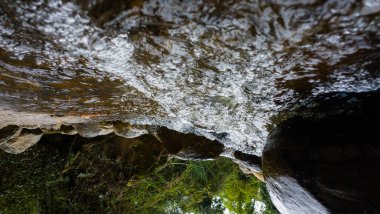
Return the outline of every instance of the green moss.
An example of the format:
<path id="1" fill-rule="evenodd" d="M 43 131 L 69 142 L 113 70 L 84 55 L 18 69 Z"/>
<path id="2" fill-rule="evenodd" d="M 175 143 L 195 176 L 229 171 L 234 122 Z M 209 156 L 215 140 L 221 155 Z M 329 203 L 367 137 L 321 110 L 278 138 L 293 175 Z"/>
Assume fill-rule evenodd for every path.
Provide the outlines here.
<path id="1" fill-rule="evenodd" d="M 117 146 L 118 139 L 111 136 L 90 140 L 81 139 L 75 136 L 62 138 L 56 136 L 39 144 L 21 155 L 11 155 L 0 151 L 0 213 L 147 213 L 222 213 L 226 208 L 233 213 L 252 213 L 254 201 L 262 201 L 267 207 L 265 213 L 276 213 L 271 205 L 263 184 L 254 178 L 243 174 L 231 160 L 224 158 L 219 158 L 214 161 L 186 161 L 175 159 L 167 159 L 165 152 L 152 152 L 154 145 L 146 137 L 122 143 L 123 147 Z M 149 165 L 141 164 L 141 160 L 150 160 L 154 157 L 154 162 Z M 142 157 L 134 160 L 132 157 Z"/>
<path id="2" fill-rule="evenodd" d="M 267 208 L 264 213 L 277 213 L 272 204 L 267 200 L 267 194 L 264 185 L 255 178 L 243 174 L 233 162 L 225 158 L 219 158 L 214 161 L 188 161 L 172 160 L 146 177 L 130 182 L 126 190 L 126 195 L 122 198 L 124 207 L 134 213 L 222 213 L 226 208 L 233 213 L 253 213 L 254 209 L 254 201 L 262 201 Z"/>

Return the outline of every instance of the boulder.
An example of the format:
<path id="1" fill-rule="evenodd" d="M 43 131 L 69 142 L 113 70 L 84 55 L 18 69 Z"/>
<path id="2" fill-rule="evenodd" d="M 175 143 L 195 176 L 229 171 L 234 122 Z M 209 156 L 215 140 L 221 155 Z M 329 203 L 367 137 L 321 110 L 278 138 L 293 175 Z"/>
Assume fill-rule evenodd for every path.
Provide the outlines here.
<path id="1" fill-rule="evenodd" d="M 369 92 L 367 93 L 334 93 L 321 95 L 306 102 L 293 117 L 283 122 L 271 132 L 263 153 L 263 170 L 267 188 L 273 202 L 281 213 L 380 213 L 380 140 L 379 136 L 380 106 L 380 92 Z"/>

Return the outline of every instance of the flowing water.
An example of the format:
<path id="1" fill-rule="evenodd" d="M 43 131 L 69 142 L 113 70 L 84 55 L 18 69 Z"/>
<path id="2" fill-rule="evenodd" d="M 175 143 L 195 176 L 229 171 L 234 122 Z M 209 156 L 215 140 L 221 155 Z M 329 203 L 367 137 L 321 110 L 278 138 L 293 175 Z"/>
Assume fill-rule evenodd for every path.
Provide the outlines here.
<path id="1" fill-rule="evenodd" d="M 49 114 L 57 116 L 104 117 L 110 120 L 117 119 L 132 123 L 164 126 L 185 133 L 191 132 L 223 143 L 226 147 L 252 154 L 260 155 L 269 131 L 276 124 L 273 117 L 310 97 L 326 92 L 339 91 L 359 92 L 380 89 L 379 61 L 380 35 L 380 0 L 351 0 L 343 1 L 299 0 L 273 1 L 255 0 L 204 0 L 198 1 L 184 0 L 108 1 L 98 0 L 0 0 L 0 106 L 3 123 L 13 123 L 9 118 L 17 118 L 16 112 Z"/>

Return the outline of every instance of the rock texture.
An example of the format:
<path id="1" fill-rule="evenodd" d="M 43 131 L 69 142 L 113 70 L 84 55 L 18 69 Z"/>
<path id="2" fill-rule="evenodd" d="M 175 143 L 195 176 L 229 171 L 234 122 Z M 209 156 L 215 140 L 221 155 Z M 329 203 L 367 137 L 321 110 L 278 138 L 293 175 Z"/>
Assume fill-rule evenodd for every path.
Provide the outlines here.
<path id="1" fill-rule="evenodd" d="M 380 143 L 378 122 L 380 121 L 380 93 L 375 91 L 370 93 L 341 93 L 325 94 L 307 102 L 299 110 L 296 116 L 282 123 L 271 133 L 263 154 L 263 167 L 266 184 L 272 200 L 281 213 L 380 213 L 380 207 Z"/>
<path id="2" fill-rule="evenodd" d="M 18 154 L 23 152 L 28 148 L 32 146 L 38 142 L 41 138 L 43 134 L 42 130 L 36 129 L 25 129 L 15 126 L 7 126 L 0 130 L 0 149 L 1 149 L 9 153 Z"/>
<path id="3" fill-rule="evenodd" d="M 52 115 L 40 113 L 17 112 L 0 108 L 0 116 L 3 122 L 0 126 L 0 149 L 8 153 L 19 154 L 25 151 L 40 141 L 42 136 L 60 134 L 65 136 L 72 135 L 77 135 L 83 138 L 91 139 L 100 136 L 113 135 L 117 136 L 118 141 L 128 142 L 143 136 L 147 136 L 154 145 L 158 145 L 157 140 L 163 148 L 157 150 L 164 150 L 171 155 L 181 159 L 201 160 L 214 159 L 220 156 L 225 150 L 224 145 L 216 140 L 211 140 L 205 137 L 189 133 L 181 133 L 162 126 L 144 125 L 138 125 L 120 121 L 115 118 L 96 115 L 82 115 L 76 116 Z M 249 174 L 253 174 L 261 180 L 263 180 L 260 167 L 261 163 L 259 157 L 238 152 L 230 151 L 231 155 L 230 158 L 240 166 L 245 173 Z"/>

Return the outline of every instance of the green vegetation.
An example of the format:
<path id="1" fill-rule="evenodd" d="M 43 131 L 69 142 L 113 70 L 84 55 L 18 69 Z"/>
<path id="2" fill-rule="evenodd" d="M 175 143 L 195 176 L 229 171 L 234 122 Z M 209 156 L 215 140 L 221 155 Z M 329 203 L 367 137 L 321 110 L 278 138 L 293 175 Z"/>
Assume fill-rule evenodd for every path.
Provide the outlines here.
<path id="1" fill-rule="evenodd" d="M 131 162 L 125 161 L 117 154 L 109 155 L 110 151 L 116 150 L 112 143 L 97 139 L 92 142 L 79 142 L 74 136 L 66 139 L 56 139 L 62 143 L 50 142 L 44 142 L 34 147 L 21 155 L 11 155 L 0 151 L 0 213 L 144 213 L 222 213 L 226 208 L 232 213 L 253 213 L 255 202 L 260 201 L 264 203 L 266 208 L 263 213 L 277 213 L 269 200 L 263 183 L 253 177 L 245 175 L 240 171 L 237 165 L 227 158 L 219 158 L 214 161 L 186 161 L 170 158 L 162 151 L 154 164 L 141 170 L 130 164 L 138 161 Z M 135 153 L 136 157 L 141 157 L 145 160 L 142 144 L 147 144 L 142 140 L 137 140 L 130 144 L 132 149 L 139 150 L 140 154 Z"/>
<path id="2" fill-rule="evenodd" d="M 226 208 L 233 213 L 254 213 L 254 201 L 260 201 L 266 204 L 267 209 L 263 213 L 277 213 L 271 203 L 265 199 L 267 193 L 262 182 L 253 177 L 242 174 L 238 167 L 233 162 L 226 158 L 219 158 L 214 161 L 204 161 L 200 162 L 192 161 L 182 161 L 173 159 L 150 175 L 142 179 L 129 183 L 129 187 L 126 190 L 126 195 L 123 199 L 126 206 L 135 213 L 222 213 Z"/>

